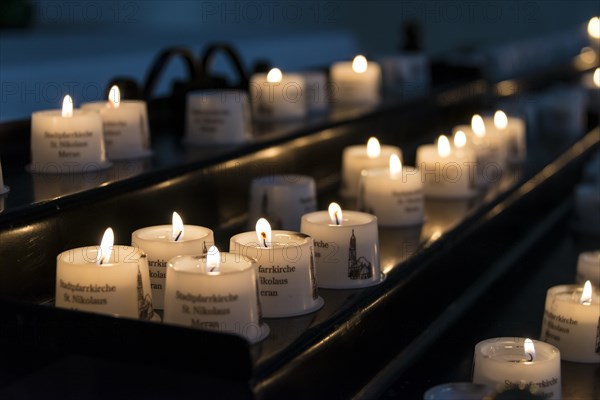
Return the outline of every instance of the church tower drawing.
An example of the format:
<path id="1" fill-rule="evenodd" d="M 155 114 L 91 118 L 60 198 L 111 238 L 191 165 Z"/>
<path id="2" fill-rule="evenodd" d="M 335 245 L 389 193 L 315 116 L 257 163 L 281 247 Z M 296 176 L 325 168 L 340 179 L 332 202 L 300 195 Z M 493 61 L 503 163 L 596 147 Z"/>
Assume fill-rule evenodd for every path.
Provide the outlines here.
<path id="1" fill-rule="evenodd" d="M 371 278 L 373 275 L 373 267 L 371 263 L 363 256 L 357 257 L 357 248 L 356 244 L 357 242 L 354 230 L 352 230 L 352 234 L 350 238 L 349 252 L 348 263 L 348 277 L 354 280 L 358 279 L 362 280 Z"/>

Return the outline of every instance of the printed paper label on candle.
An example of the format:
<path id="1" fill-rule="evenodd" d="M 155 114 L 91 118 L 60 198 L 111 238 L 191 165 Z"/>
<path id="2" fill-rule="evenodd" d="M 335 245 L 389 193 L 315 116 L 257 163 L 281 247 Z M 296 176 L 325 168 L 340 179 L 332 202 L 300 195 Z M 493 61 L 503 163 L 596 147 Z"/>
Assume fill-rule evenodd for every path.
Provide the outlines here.
<path id="1" fill-rule="evenodd" d="M 231 111 L 226 109 L 216 110 L 192 109 L 191 112 L 190 127 L 194 134 L 210 137 L 211 138 L 218 135 L 225 128 L 227 118 L 231 115 Z"/>
<path id="2" fill-rule="evenodd" d="M 260 264 L 258 268 L 260 289 L 259 293 L 261 297 L 274 297 L 279 296 L 279 291 L 278 287 L 281 285 L 288 285 L 291 278 L 287 276 L 296 272 L 296 267 L 287 264 L 284 266 L 275 265 L 267 266 Z"/>
<path id="3" fill-rule="evenodd" d="M 59 158 L 68 159 L 77 159 L 82 157 L 81 150 L 89 147 L 89 141 L 93 136 L 93 132 L 89 131 L 77 132 L 52 132 L 44 131 L 43 137 L 45 138 L 48 146 L 54 153 L 54 150 Z"/>
<path id="4" fill-rule="evenodd" d="M 571 317 L 568 317 L 545 310 L 544 315 L 542 338 L 543 339 L 551 343 L 555 343 L 560 348 L 561 341 L 570 340 L 570 336 L 577 338 L 581 338 L 585 337 L 585 332 L 584 334 L 585 327 L 580 326 L 580 321 Z M 593 351 L 600 356 L 600 318 L 597 325 Z"/>
<path id="5" fill-rule="evenodd" d="M 59 287 L 65 291 L 62 294 L 62 298 L 64 302 L 72 304 L 74 309 L 77 309 L 77 304 L 87 304 L 104 305 L 108 304 L 111 293 L 117 293 L 117 287 L 106 283 L 104 284 L 86 284 L 74 283 L 60 279 L 59 282 Z"/>
<path id="6" fill-rule="evenodd" d="M 542 398 L 560 398 L 561 394 L 559 392 L 555 397 L 554 386 L 558 385 L 560 381 L 558 377 L 550 377 L 552 378 L 545 379 L 541 381 L 535 382 L 512 381 L 508 379 L 504 381 L 504 390 L 515 388 L 521 388 L 524 386 L 528 386 L 531 390 L 534 393 Z"/>
<path id="7" fill-rule="evenodd" d="M 155 293 L 157 296 L 160 292 L 160 296 L 162 296 L 162 292 L 164 289 L 165 280 L 166 276 L 166 271 L 167 261 L 165 260 L 160 259 L 156 260 L 148 260 L 149 270 L 150 270 L 151 288 L 154 291 L 160 291 Z"/>
<path id="8" fill-rule="evenodd" d="M 238 302 L 240 297 L 237 293 L 217 294 L 201 294 L 203 293 L 193 294 L 188 292 L 184 293 L 176 291 L 176 298 L 180 303 L 180 310 L 181 314 L 189 317 L 191 327 L 201 328 L 226 329 L 225 323 L 216 319 L 209 319 L 213 317 L 230 315 L 234 303 Z"/>

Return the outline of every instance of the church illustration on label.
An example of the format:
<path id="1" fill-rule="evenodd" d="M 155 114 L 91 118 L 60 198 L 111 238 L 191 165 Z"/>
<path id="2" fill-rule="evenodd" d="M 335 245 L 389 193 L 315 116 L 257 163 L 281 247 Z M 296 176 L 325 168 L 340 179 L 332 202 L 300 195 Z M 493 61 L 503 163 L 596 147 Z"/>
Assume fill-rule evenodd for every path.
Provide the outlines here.
<path id="1" fill-rule="evenodd" d="M 372 278 L 373 274 L 373 265 L 363 256 L 357 257 L 356 250 L 356 237 L 352 229 L 352 234 L 350 240 L 349 254 L 348 265 L 348 277 L 353 280 L 359 279 L 361 280 L 368 279 Z"/>
<path id="2" fill-rule="evenodd" d="M 310 268 L 309 270 L 311 283 L 312 291 L 312 299 L 315 300 L 318 298 L 318 287 L 316 279 L 315 263 L 314 256 L 314 249 L 311 245 L 310 252 Z"/>
<path id="3" fill-rule="evenodd" d="M 142 278 L 141 272 L 138 267 L 137 282 L 137 296 L 139 316 L 139 320 L 151 320 L 154 316 L 154 311 L 152 303 L 152 300 L 149 293 L 144 294 Z"/>

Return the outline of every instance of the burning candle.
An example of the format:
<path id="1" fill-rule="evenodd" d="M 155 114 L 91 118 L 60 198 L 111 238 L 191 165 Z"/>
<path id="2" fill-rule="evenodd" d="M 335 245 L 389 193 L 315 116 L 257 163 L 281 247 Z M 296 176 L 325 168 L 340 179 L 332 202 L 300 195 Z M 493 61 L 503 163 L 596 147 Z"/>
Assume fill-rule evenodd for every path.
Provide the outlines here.
<path id="1" fill-rule="evenodd" d="M 526 127 L 525 122 L 522 118 L 514 117 L 509 117 L 501 110 L 497 110 L 494 115 L 493 119 L 489 118 L 486 121 L 486 126 L 491 125 L 493 120 L 493 127 L 499 135 L 500 139 L 504 144 L 505 150 L 506 162 L 510 164 L 517 164 L 525 161 L 526 153 Z"/>
<path id="2" fill-rule="evenodd" d="M 150 148 L 150 136 L 146 103 L 139 100 L 122 100 L 119 88 L 116 85 L 111 87 L 108 97 L 108 101 L 95 102 L 83 104 L 81 108 L 85 110 L 95 111 L 99 113 L 103 121 L 104 133 L 107 155 L 109 159 L 132 159 L 150 156 L 152 152 Z"/>
<path id="3" fill-rule="evenodd" d="M 233 236 L 230 241 L 230 252 L 242 257 L 251 258 L 257 266 L 259 281 L 259 296 L 264 316 L 272 318 L 297 316 L 314 312 L 321 308 L 324 303 L 322 298 L 318 296 L 313 247 L 313 240 L 310 236 L 297 232 L 277 230 L 272 231 L 270 225 L 266 219 L 262 218 L 257 221 L 255 232 L 246 232 Z"/>
<path id="4" fill-rule="evenodd" d="M 257 274 L 251 260 L 229 253 L 220 253 L 215 246 L 211 246 L 205 256 L 177 256 L 168 262 L 165 295 L 164 322 L 196 328 L 217 330 L 217 331 L 237 334 L 246 338 L 252 343 L 257 343 L 266 338 L 269 332 L 268 326 L 261 321 L 261 308 L 258 297 Z"/>
<path id="5" fill-rule="evenodd" d="M 381 68 L 376 62 L 368 61 L 363 55 L 357 55 L 352 62 L 337 62 L 332 65 L 330 71 L 332 86 L 333 97 L 334 101 L 341 103 L 360 104 L 374 104 L 379 102 L 380 97 L 381 75 Z"/>
<path id="6" fill-rule="evenodd" d="M 569 361 L 589 363 L 600 363 L 600 296 L 594 292 L 590 281 L 586 281 L 583 288 L 577 285 L 561 285 L 550 288 L 547 292 L 541 338 L 559 348 L 563 359 Z"/>
<path id="7" fill-rule="evenodd" d="M 62 110 L 52 110 L 33 112 L 31 122 L 31 160 L 30 171 L 38 173 L 73 173 L 94 171 L 107 168 L 111 165 L 106 159 L 102 120 L 99 114 L 93 111 L 73 109 L 73 102 L 70 96 L 66 95 L 63 100 Z"/>
<path id="8" fill-rule="evenodd" d="M 488 126 L 480 115 L 476 114 L 472 116 L 471 125 L 458 125 L 453 128 L 453 136 L 459 131 L 464 132 L 467 138 L 467 143 L 466 147 L 470 148 L 475 152 L 477 165 L 476 182 L 478 186 L 485 187 L 497 181 L 500 177 L 504 168 L 506 156 L 506 146 L 502 143 L 498 134 L 495 128 Z M 501 123 L 500 118 L 497 122 Z"/>
<path id="9" fill-rule="evenodd" d="M 449 198 L 466 198 L 474 196 L 476 192 L 475 184 L 477 163 L 473 152 L 466 149 L 453 150 L 447 137 L 442 135 L 438 138 L 437 145 L 422 145 L 417 148 L 416 163 L 421 173 L 421 178 L 424 185 L 424 193 L 426 197 Z"/>
<path id="10" fill-rule="evenodd" d="M 250 91 L 253 116 L 258 119 L 267 120 L 277 120 L 300 119 L 305 117 L 307 113 L 307 108 L 305 96 L 305 81 L 303 76 L 299 74 L 283 74 L 281 70 L 277 68 L 273 68 L 267 74 L 261 73 L 252 75 L 250 82 Z"/>
<path id="11" fill-rule="evenodd" d="M 370 137 L 366 145 L 355 145 L 347 147 L 343 150 L 342 167 L 342 187 L 341 192 L 342 196 L 352 199 L 356 199 L 359 194 L 359 189 L 360 179 L 363 172 L 370 169 L 386 168 L 388 166 L 389 158 L 392 154 L 396 154 L 402 160 L 402 154 L 399 147 L 388 145 L 380 145 L 379 141 L 374 137 Z"/>
<path id="12" fill-rule="evenodd" d="M 600 288 L 600 249 L 595 251 L 584 252 L 579 254 L 577 266 L 577 274 L 576 281 L 581 284 L 583 284 L 589 280 L 596 288 Z"/>
<path id="13" fill-rule="evenodd" d="M 377 216 L 381 226 L 402 226 L 419 224 L 423 222 L 424 214 L 423 186 L 420 173 L 416 168 L 403 167 L 399 158 L 396 154 L 392 154 L 389 159 L 389 169 L 376 169 L 366 170 L 362 177 L 360 195 L 359 208 L 369 213 Z"/>
<path id="14" fill-rule="evenodd" d="M 167 262 L 178 255 L 205 255 L 208 247 L 214 243 L 214 236 L 212 230 L 201 226 L 189 225 L 184 225 L 182 220 L 178 213 L 174 212 L 171 225 L 161 225 L 148 227 L 136 230 L 132 234 L 132 245 L 141 249 L 147 254 L 150 271 L 151 285 L 155 309 L 163 310 L 164 290 Z"/>
<path id="15" fill-rule="evenodd" d="M 342 210 L 338 203 L 331 203 L 327 211 L 319 211 L 306 214 L 302 217 L 301 231 L 314 239 L 315 247 L 315 256 L 319 286 L 324 288 L 343 289 L 361 288 L 376 285 L 383 281 L 384 276 L 380 268 L 378 230 L 376 216 L 362 212 Z"/>
<path id="16" fill-rule="evenodd" d="M 100 246 L 83 247 L 69 250 L 58 255 L 57 260 L 56 283 L 56 307 L 148 320 L 153 319 L 154 315 L 147 260 L 145 254 L 137 248 L 126 246 L 113 246 L 114 236 L 112 229 L 108 228 L 104 233 Z"/>
<path id="17" fill-rule="evenodd" d="M 531 391 L 545 398 L 556 399 L 561 399 L 561 388 L 560 351 L 555 347 L 546 343 L 529 339 L 502 337 L 481 341 L 475 346 L 473 377 L 473 383 L 492 385 L 500 392 L 516 386 L 528 385 Z"/>

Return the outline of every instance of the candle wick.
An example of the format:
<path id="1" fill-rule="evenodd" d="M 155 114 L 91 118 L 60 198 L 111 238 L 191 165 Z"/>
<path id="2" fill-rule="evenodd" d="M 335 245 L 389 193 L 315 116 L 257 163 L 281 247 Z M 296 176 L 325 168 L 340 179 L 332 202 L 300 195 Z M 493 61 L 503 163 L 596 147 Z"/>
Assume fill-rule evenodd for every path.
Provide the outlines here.
<path id="1" fill-rule="evenodd" d="M 527 353 L 529 357 L 529 358 L 528 362 L 532 362 L 534 357 L 533 354 L 534 353 Z"/>
<path id="2" fill-rule="evenodd" d="M 337 211 L 335 214 L 336 224 L 336 225 L 340 225 Z"/>
<path id="3" fill-rule="evenodd" d="M 213 266 L 210 268 L 210 272 L 214 272 L 215 266 Z"/>
<path id="4" fill-rule="evenodd" d="M 181 230 L 180 230 L 176 237 L 174 241 L 178 241 L 181 236 L 183 231 Z"/>

